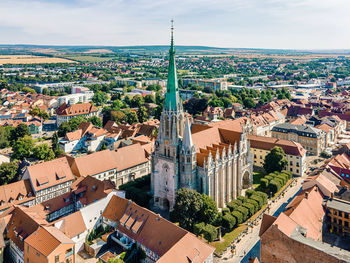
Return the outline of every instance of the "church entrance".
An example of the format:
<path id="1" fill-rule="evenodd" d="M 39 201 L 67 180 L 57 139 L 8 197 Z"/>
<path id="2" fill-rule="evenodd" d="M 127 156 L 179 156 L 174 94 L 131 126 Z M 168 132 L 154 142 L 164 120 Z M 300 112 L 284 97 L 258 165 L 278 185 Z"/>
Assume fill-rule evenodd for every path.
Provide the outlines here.
<path id="1" fill-rule="evenodd" d="M 242 187 L 243 189 L 247 189 L 250 188 L 252 183 L 250 179 L 250 176 L 248 171 L 245 171 L 245 172 L 242 179 Z"/>

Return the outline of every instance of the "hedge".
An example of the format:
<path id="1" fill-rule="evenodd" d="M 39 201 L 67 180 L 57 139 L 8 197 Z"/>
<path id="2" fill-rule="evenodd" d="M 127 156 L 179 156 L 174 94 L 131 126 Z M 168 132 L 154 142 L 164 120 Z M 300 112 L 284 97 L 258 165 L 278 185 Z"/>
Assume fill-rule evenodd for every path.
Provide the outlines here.
<path id="1" fill-rule="evenodd" d="M 247 189 L 245 193 L 245 196 L 249 198 L 249 197 L 255 193 L 255 191 L 251 189 Z"/>
<path id="2" fill-rule="evenodd" d="M 225 215 L 229 213 L 230 213 L 230 209 L 228 208 L 223 208 L 222 210 L 222 214 Z"/>
<path id="3" fill-rule="evenodd" d="M 242 196 L 238 196 L 237 199 L 238 200 L 242 202 L 240 203 L 242 203 L 246 202 L 247 198 L 247 197 Z"/>
<path id="4" fill-rule="evenodd" d="M 243 222 L 243 216 L 241 212 L 237 210 L 236 210 L 231 213 L 233 217 L 235 217 L 238 224 L 244 223 Z"/>
<path id="5" fill-rule="evenodd" d="M 269 184 L 269 191 L 273 193 L 274 194 L 278 192 L 281 188 L 281 184 L 277 181 L 276 180 L 272 180 Z"/>
<path id="6" fill-rule="evenodd" d="M 250 217 L 254 215 L 255 213 L 255 206 L 252 204 L 247 202 L 242 205 L 242 206 L 246 208 L 247 208 L 248 212 L 249 212 L 248 217 Z"/>
<path id="7" fill-rule="evenodd" d="M 202 235 L 203 233 L 205 239 L 210 242 L 213 242 L 217 237 L 217 231 L 215 227 L 212 225 L 209 224 L 205 225 L 205 226 L 202 232 Z"/>
<path id="8" fill-rule="evenodd" d="M 270 183 L 271 180 L 273 180 L 273 176 L 269 175 L 268 175 L 263 178 L 267 179 Z"/>
<path id="9" fill-rule="evenodd" d="M 237 221 L 235 217 L 230 214 L 227 214 L 223 216 L 222 221 L 222 226 L 231 231 L 236 225 Z"/>
<path id="10" fill-rule="evenodd" d="M 263 206 L 264 202 L 263 203 L 263 198 L 257 195 L 253 195 L 252 197 L 251 195 L 251 199 L 257 202 L 258 204 L 259 209 Z"/>
<path id="11" fill-rule="evenodd" d="M 256 191 L 256 195 L 260 196 L 263 200 L 263 203 L 266 204 L 267 203 L 268 195 L 265 193 L 260 191 Z"/>
<path id="12" fill-rule="evenodd" d="M 198 235 L 203 235 L 206 240 L 210 242 L 214 241 L 216 239 L 217 235 L 217 231 L 214 225 L 206 224 L 204 222 L 200 222 L 202 223 L 195 224 L 193 228 L 193 231 L 195 235 L 200 236 Z"/>
<path id="13" fill-rule="evenodd" d="M 248 203 L 254 205 L 255 212 L 256 212 L 260 209 L 259 204 L 256 200 L 250 199 L 248 199 L 246 203 Z"/>
<path id="14" fill-rule="evenodd" d="M 194 223 L 193 229 L 193 233 L 197 236 L 201 235 L 202 232 L 205 226 L 205 223 L 203 222 L 195 224 Z"/>
<path id="15" fill-rule="evenodd" d="M 269 180 L 265 178 L 263 178 L 260 180 L 260 184 L 262 188 L 263 189 L 267 189 L 268 188 Z"/>
<path id="16" fill-rule="evenodd" d="M 248 209 L 242 206 L 240 206 L 235 210 L 240 212 L 241 212 L 241 213 L 243 216 L 243 222 L 247 220 L 248 219 L 248 215 L 249 213 Z"/>
<path id="17" fill-rule="evenodd" d="M 239 200 L 234 200 L 230 201 L 228 204 L 227 202 L 227 207 L 229 208 L 231 212 L 235 210 L 238 206 L 242 205 L 242 202 Z"/>

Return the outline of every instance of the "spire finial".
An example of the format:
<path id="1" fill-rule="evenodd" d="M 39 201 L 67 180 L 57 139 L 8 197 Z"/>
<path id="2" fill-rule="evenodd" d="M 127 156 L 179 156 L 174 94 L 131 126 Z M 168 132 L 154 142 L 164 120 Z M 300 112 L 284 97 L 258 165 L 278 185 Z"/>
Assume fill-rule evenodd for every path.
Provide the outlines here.
<path id="1" fill-rule="evenodd" d="M 175 20 L 171 19 L 171 50 L 174 51 L 174 41 L 173 37 L 174 27 L 174 21 Z"/>

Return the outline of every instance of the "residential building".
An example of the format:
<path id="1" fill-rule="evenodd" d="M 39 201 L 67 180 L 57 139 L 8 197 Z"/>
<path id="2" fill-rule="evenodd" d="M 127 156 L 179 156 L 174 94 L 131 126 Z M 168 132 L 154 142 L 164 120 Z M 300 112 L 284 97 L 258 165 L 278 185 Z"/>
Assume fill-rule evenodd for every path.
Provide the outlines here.
<path id="1" fill-rule="evenodd" d="M 350 261 L 350 252 L 341 248 L 336 245 L 328 243 L 327 239 L 324 239 L 325 233 L 324 223 L 326 215 L 325 210 L 323 206 L 324 194 L 318 186 L 315 185 L 310 188 L 302 190 L 288 205 L 285 211 L 276 217 L 264 214 L 259 234 L 261 245 L 260 256 L 261 262 L 277 263 L 278 262 L 301 262 L 310 263 L 314 262 L 329 263 L 344 263 Z M 323 188 L 329 188 L 326 183 Z"/>
<path id="2" fill-rule="evenodd" d="M 183 79 L 183 85 L 184 87 L 188 87 L 191 83 L 193 85 L 197 85 L 200 87 L 208 88 L 213 90 L 216 91 L 216 90 L 220 91 L 227 90 L 227 83 L 226 81 L 216 80 L 209 80 L 191 79 Z"/>
<path id="3" fill-rule="evenodd" d="M 152 158 L 151 190 L 154 196 L 154 205 L 165 210 L 172 209 L 175 203 L 176 191 L 183 187 L 196 190 L 211 196 L 220 208 L 240 194 L 242 190 L 252 186 L 252 159 L 247 138 L 247 131 L 249 125 L 246 119 L 229 120 L 205 125 L 196 124 L 191 126 L 189 119 L 185 117 L 179 92 L 175 60 L 175 52 L 172 38 L 169 54 L 169 61 L 167 89 L 163 111 L 161 115 L 159 129 Z"/>
<path id="4" fill-rule="evenodd" d="M 60 96 L 58 99 L 58 101 L 59 105 L 64 104 L 64 103 L 70 105 L 80 103 L 87 103 L 91 101 L 93 96 L 94 96 L 94 92 L 93 91 L 89 91 L 89 92 L 80 93 L 70 94 L 64 96 Z"/>
<path id="5" fill-rule="evenodd" d="M 102 215 L 104 224 L 108 225 L 116 229 L 109 237 L 111 241 L 111 245 L 122 247 L 124 249 L 128 249 L 135 243 L 145 251 L 146 255 L 146 262 L 152 262 L 167 263 L 171 262 L 184 263 L 190 262 L 207 263 L 213 262 L 213 256 L 214 248 L 204 242 L 185 230 L 168 221 L 159 215 L 152 212 L 134 203 L 114 195 Z"/>
<path id="6" fill-rule="evenodd" d="M 63 122 L 67 122 L 71 119 L 75 117 L 80 116 L 88 118 L 95 116 L 98 116 L 99 112 L 97 108 L 91 104 L 90 103 L 86 103 L 76 104 L 70 105 L 65 103 L 61 105 L 56 109 L 57 119 L 57 126 L 60 126 Z"/>
<path id="7" fill-rule="evenodd" d="M 326 210 L 327 215 L 326 220 L 328 230 L 332 233 L 338 234 L 342 236 L 346 236 L 350 237 L 350 192 L 348 187 L 341 189 L 338 193 L 334 194 L 329 198 L 324 201 L 324 206 Z"/>
<path id="8" fill-rule="evenodd" d="M 89 122 L 82 122 L 76 131 L 66 133 L 65 137 L 59 141 L 59 145 L 62 150 L 66 153 L 70 153 L 70 152 L 83 150 L 90 152 L 94 152 L 100 150 L 103 144 L 108 143 L 109 140 L 105 141 L 105 137 L 109 134 L 107 130 L 96 126 Z"/>
<path id="9" fill-rule="evenodd" d="M 209 106 L 204 110 L 203 115 L 203 116 L 207 117 L 212 120 L 216 120 L 224 117 L 224 112 L 222 108 L 220 107 L 211 107 Z"/>
<path id="10" fill-rule="evenodd" d="M 281 147 L 285 153 L 285 157 L 287 161 L 287 165 L 285 170 L 290 172 L 296 176 L 304 176 L 306 171 L 306 150 L 300 145 L 302 144 L 292 141 L 272 138 L 261 136 L 252 135 L 248 135 L 248 139 L 250 144 L 250 150 L 253 156 L 254 166 L 260 169 L 263 169 L 263 166 L 266 155 L 275 147 Z"/>
<path id="11" fill-rule="evenodd" d="M 326 147 L 333 145 L 334 145 L 336 137 L 335 136 L 335 132 L 334 128 L 333 128 L 329 125 L 325 123 L 324 123 L 314 127 L 318 129 L 319 129 L 325 132 L 326 136 L 325 137 L 325 143 Z"/>
<path id="12" fill-rule="evenodd" d="M 35 231 L 25 238 L 24 243 L 24 262 L 31 263 L 29 262 L 48 263 L 56 263 L 58 262 L 75 263 L 74 242 L 56 228 L 51 226 L 39 226 Z"/>
<path id="13" fill-rule="evenodd" d="M 22 180 L 12 183 L 0 186 L 0 214 L 4 212 L 13 205 L 17 205 L 30 206 L 35 205 L 35 199 L 34 192 L 31 186 L 29 179 L 25 179 L 27 180 Z"/>
<path id="14" fill-rule="evenodd" d="M 25 172 L 21 180 L 29 180 L 35 197 L 35 204 L 39 204 L 55 197 L 63 194 L 69 192 L 70 186 L 74 180 L 74 176 L 71 170 L 68 162 L 65 156 L 60 158 L 27 167 Z"/>
<path id="15" fill-rule="evenodd" d="M 140 177 L 150 174 L 151 171 L 149 154 L 146 148 L 147 146 L 137 143 L 120 148 L 116 151 L 106 150 L 97 152 L 84 156 L 74 158 L 71 163 L 71 168 L 75 176 L 79 177 L 92 176 L 100 180 L 104 180 L 108 179 L 114 182 L 117 187 L 128 182 Z"/>
<path id="16" fill-rule="evenodd" d="M 276 126 L 272 128 L 272 137 L 277 139 L 281 139 L 294 141 L 299 143 L 306 149 L 308 154 L 315 155 L 319 155 L 325 148 L 326 137 L 326 133 L 319 129 L 305 125 L 296 125 L 288 123 L 283 123 Z"/>

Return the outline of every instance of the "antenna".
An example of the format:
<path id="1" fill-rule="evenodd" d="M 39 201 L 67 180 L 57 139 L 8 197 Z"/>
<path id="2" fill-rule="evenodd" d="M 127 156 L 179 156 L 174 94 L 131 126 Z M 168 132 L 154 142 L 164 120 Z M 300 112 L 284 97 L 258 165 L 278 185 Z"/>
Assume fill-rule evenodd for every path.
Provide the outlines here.
<path id="1" fill-rule="evenodd" d="M 175 20 L 171 19 L 171 44 L 173 47 L 173 39 L 174 25 L 174 21 Z"/>

